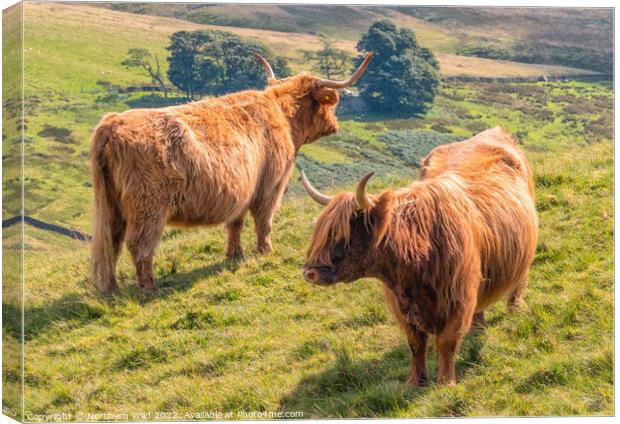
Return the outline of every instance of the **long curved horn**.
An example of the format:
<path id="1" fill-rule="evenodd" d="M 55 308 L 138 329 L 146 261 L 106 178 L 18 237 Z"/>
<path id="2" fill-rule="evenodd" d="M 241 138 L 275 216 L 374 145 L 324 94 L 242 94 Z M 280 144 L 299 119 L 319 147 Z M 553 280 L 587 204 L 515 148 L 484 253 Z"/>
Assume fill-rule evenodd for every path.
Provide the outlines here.
<path id="1" fill-rule="evenodd" d="M 258 52 L 254 52 L 254 56 L 259 59 L 259 60 L 263 65 L 264 66 L 268 82 L 272 81 L 272 80 L 276 81 L 277 79 L 270 65 L 266 59 L 261 56 Z"/>
<path id="2" fill-rule="evenodd" d="M 331 88 L 336 89 L 340 89 L 348 87 L 354 84 L 358 80 L 368 67 L 369 63 L 373 56 L 373 53 L 369 53 L 365 59 L 362 63 L 354 73 L 348 80 L 341 81 L 337 81 L 326 79 L 320 79 L 319 84 L 323 87 Z"/>
<path id="3" fill-rule="evenodd" d="M 300 170 L 300 180 L 305 190 L 310 197 L 318 203 L 325 206 L 329 203 L 332 198 L 331 196 L 324 195 L 314 188 L 308 180 L 303 170 Z"/>
<path id="4" fill-rule="evenodd" d="M 374 175 L 374 171 L 367 174 L 362 178 L 358 184 L 356 192 L 356 199 L 358 210 L 364 209 L 371 205 L 371 202 L 365 191 L 368 180 Z"/>

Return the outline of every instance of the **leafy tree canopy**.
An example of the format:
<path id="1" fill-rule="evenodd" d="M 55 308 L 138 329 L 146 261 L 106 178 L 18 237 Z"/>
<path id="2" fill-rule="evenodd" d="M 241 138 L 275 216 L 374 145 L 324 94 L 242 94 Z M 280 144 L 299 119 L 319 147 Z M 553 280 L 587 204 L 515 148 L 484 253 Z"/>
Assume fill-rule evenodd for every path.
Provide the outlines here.
<path id="1" fill-rule="evenodd" d="M 174 33 L 171 37 L 170 51 L 168 77 L 173 84 L 186 92 L 188 98 L 192 98 L 196 95 L 220 95 L 245 89 L 264 87 L 267 83 L 263 67 L 253 54 L 257 51 L 270 62 L 275 73 L 279 77 L 290 76 L 291 72 L 285 59 L 281 57 L 276 57 L 263 46 L 257 43 L 246 41 L 230 33 L 219 31 L 208 31 L 201 30 L 192 32 L 182 31 Z"/>
<path id="2" fill-rule="evenodd" d="M 357 51 L 362 52 L 373 52 L 375 56 L 368 69 L 358 84 L 361 96 L 372 109 L 379 112 L 402 116 L 425 113 L 430 107 L 438 92 L 440 76 L 438 63 L 432 52 L 426 48 L 420 46 L 413 31 L 407 28 L 397 28 L 395 24 L 388 20 L 380 20 L 372 24 L 367 33 L 362 36 L 357 45 Z M 359 65 L 366 55 L 362 54 L 356 58 L 355 66 Z"/>

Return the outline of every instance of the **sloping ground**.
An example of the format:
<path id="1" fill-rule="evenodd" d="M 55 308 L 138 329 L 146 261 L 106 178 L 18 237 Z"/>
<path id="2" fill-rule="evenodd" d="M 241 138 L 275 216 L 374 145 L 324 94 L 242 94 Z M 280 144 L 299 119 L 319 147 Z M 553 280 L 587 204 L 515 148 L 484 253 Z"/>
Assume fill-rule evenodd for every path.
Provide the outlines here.
<path id="1" fill-rule="evenodd" d="M 569 75 L 582 75 L 595 74 L 595 72 L 579 69 L 561 66 L 546 65 L 526 64 L 510 61 L 489 59 L 445 54 L 438 54 L 437 57 L 440 63 L 442 76 L 450 77 L 489 77 L 498 78 L 556 76 Z"/>
<path id="2" fill-rule="evenodd" d="M 497 44 L 510 45 L 517 41 L 561 47 L 590 49 L 609 55 L 613 55 L 613 13 L 611 8 L 509 7 L 462 7 L 354 6 L 282 5 L 243 5 L 229 4 L 209 5 L 157 4 L 133 3 L 129 4 L 102 4 L 102 6 L 134 13 L 167 16 L 199 23 L 228 25 L 238 27 L 269 29 L 289 32 L 320 33 L 338 40 L 347 39 L 356 41 L 376 19 L 389 18 L 400 24 L 414 29 L 422 44 L 437 52 L 453 54 L 458 46 L 471 43 L 483 45 Z"/>
<path id="3" fill-rule="evenodd" d="M 26 344 L 26 412 L 45 414 L 55 410 L 75 414 L 84 412 L 133 413 L 167 411 L 173 419 L 186 419 L 194 411 L 298 411 L 305 417 L 377 417 L 613 414 L 613 342 L 612 197 L 613 157 L 610 141 L 553 153 L 530 153 L 536 178 L 541 237 L 526 299 L 529 308 L 508 316 L 502 303 L 491 308 L 484 333 L 467 338 L 457 361 L 459 384 L 452 388 L 433 385 L 412 391 L 403 385 L 409 367 L 407 348 L 382 300 L 377 281 L 365 281 L 324 289 L 310 286 L 301 279 L 305 248 L 319 207 L 308 199 L 286 200 L 274 223 L 275 254 L 265 257 L 252 254 L 241 263 L 223 261 L 224 231 L 217 229 L 189 232 L 168 231 L 156 257 L 156 273 L 165 294 L 153 300 L 139 296 L 128 256 L 123 256 L 120 267 L 121 288 L 116 296 L 103 299 L 94 294 L 84 279 L 88 264 L 88 246 L 36 230 L 27 229 Z M 371 182 L 371 191 L 406 185 L 409 178 Z M 4 320 L 4 342 L 14 347 L 18 329 Z M 252 228 L 246 228 L 242 239 L 249 249 L 254 239 Z M 13 407 L 18 400 L 5 390 L 5 405 Z M 5 372 L 5 388 L 16 384 L 11 374 Z M 436 372 L 436 355 L 429 354 L 431 374 Z M 8 315 L 16 306 L 9 298 L 3 309 Z"/>
<path id="4" fill-rule="evenodd" d="M 448 30 L 457 31 L 489 40 L 496 38 L 505 39 L 517 39 L 568 47 L 581 47 L 613 53 L 613 13 L 611 8 L 529 7 L 403 7 L 396 10 Z"/>
<path id="5" fill-rule="evenodd" d="M 59 79 L 83 84 L 72 88 L 93 87 L 97 79 L 114 79 L 119 83 L 126 81 L 129 76 L 138 74 L 133 70 L 124 70 L 116 64 L 123 60 L 128 48 L 133 47 L 147 48 L 161 57 L 167 57 L 165 49 L 169 42 L 168 38 L 175 30 L 216 29 L 229 31 L 244 37 L 265 43 L 275 51 L 291 59 L 294 72 L 308 71 L 307 65 L 301 59 L 299 49 L 318 50 L 322 45 L 318 37 L 310 34 L 289 33 L 249 28 L 209 25 L 200 25 L 185 21 L 168 18 L 118 12 L 87 5 L 48 3 L 27 3 L 26 8 L 26 43 L 29 47 L 27 58 L 33 66 L 29 73 L 35 81 L 56 78 L 55 84 L 60 83 Z M 493 76 L 519 76 L 577 74 L 585 71 L 555 66 L 522 64 L 452 55 L 438 54 L 443 75 Z M 355 47 L 357 39 L 343 39 L 337 41 L 335 46 L 357 54 Z M 71 76 L 74 66 L 80 66 L 79 75 Z M 421 41 L 424 45 L 424 27 L 419 30 Z M 85 54 L 89 55 L 89 60 L 85 61 L 76 56 Z M 437 29 L 428 31 L 431 37 L 436 37 Z M 106 48 L 106 55 L 100 55 L 100 47 Z M 43 68 L 36 65 L 43 62 Z M 164 61 L 164 70 L 168 66 Z M 404 17 L 410 21 L 414 18 Z"/>
<path id="6" fill-rule="evenodd" d="M 121 4 L 101 3 L 101 7 L 138 14 L 172 17 L 186 20 L 196 23 L 271 30 L 290 33 L 323 34 L 335 39 L 357 40 L 375 20 L 385 18 L 400 20 L 406 20 L 425 32 L 435 32 L 433 48 L 441 48 L 448 45 L 453 41 L 446 31 L 428 24 L 423 20 L 400 13 L 385 7 L 298 5 L 272 5 L 214 4 L 208 5 L 170 4 L 126 3 Z"/>
<path id="7" fill-rule="evenodd" d="M 444 39 L 463 40 L 470 38 L 516 38 L 551 42 L 561 45 L 611 49 L 611 37 L 601 37 L 601 33 L 610 34 L 613 29 L 613 19 L 610 9 L 592 8 L 528 7 L 447 7 L 393 6 L 389 7 L 369 6 L 267 5 L 203 4 L 103 3 L 102 7 L 144 15 L 156 15 L 188 20 L 192 22 L 262 29 L 271 29 L 287 32 L 296 32 L 334 34 L 336 38 L 358 38 L 376 19 L 387 18 L 403 23 L 410 19 L 409 24 L 423 31 L 429 29 L 444 33 Z"/>

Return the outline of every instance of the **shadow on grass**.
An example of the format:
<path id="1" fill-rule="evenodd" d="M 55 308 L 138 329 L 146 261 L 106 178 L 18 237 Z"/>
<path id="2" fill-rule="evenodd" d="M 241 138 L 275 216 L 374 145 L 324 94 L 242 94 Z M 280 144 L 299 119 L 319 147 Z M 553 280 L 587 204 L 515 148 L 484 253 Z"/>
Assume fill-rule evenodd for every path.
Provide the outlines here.
<path id="1" fill-rule="evenodd" d="M 160 279 L 157 283 L 160 289 L 160 294 L 153 296 L 145 295 L 134 280 L 124 285 L 111 295 L 98 295 L 93 287 L 89 293 L 69 293 L 57 299 L 41 305 L 31 306 L 26 305 L 24 311 L 24 339 L 29 340 L 35 338 L 49 326 L 63 322 L 69 327 L 84 325 L 97 320 L 102 317 L 108 312 L 110 307 L 121 306 L 128 301 L 133 301 L 139 304 L 144 305 L 158 299 L 164 298 L 180 291 L 185 291 L 192 287 L 197 280 L 215 275 L 225 270 L 236 270 L 242 261 L 231 259 L 213 263 L 186 273 L 174 273 Z M 22 330 L 21 325 L 21 310 L 19 304 L 7 303 L 3 302 L 2 314 L 3 322 L 3 330 L 16 339 L 21 339 Z"/>
<path id="2" fill-rule="evenodd" d="M 31 306 L 26 305 L 24 309 L 24 339 L 27 340 L 34 338 L 51 325 L 58 322 L 64 322 L 79 325 L 87 323 L 101 318 L 105 313 L 105 307 L 87 296 L 76 293 L 70 293 L 43 305 Z M 11 303 L 3 303 L 3 330 L 17 339 L 21 339 L 21 311 L 19 306 Z"/>
<path id="3" fill-rule="evenodd" d="M 236 271 L 244 260 L 235 258 L 236 259 L 224 259 L 218 262 L 215 262 L 203 267 L 194 269 L 184 273 L 174 273 L 162 278 L 158 281 L 158 285 L 162 292 L 163 297 L 164 296 L 175 291 L 184 291 L 190 288 L 197 280 L 207 278 L 218 274 L 225 270 L 232 271 Z"/>
<path id="4" fill-rule="evenodd" d="M 111 296 L 106 297 L 102 295 L 101 300 L 113 306 L 127 300 L 131 300 L 143 305 L 159 299 L 165 298 L 179 292 L 183 292 L 189 290 L 198 280 L 217 275 L 225 270 L 236 271 L 244 259 L 224 259 L 224 260 L 212 263 L 203 267 L 194 269 L 190 271 L 182 273 L 174 271 L 170 272 L 166 275 L 158 278 L 156 284 L 159 289 L 159 293 L 155 295 L 150 295 L 143 293 L 134 278 L 129 284 L 120 288 Z"/>
<path id="5" fill-rule="evenodd" d="M 361 417 L 389 417 L 400 411 L 408 409 L 409 405 L 438 387 L 434 381 L 436 376 L 437 358 L 433 351 L 429 351 L 428 366 L 431 383 L 425 386 L 412 388 L 405 385 L 410 365 L 410 355 L 408 347 L 404 344 L 384 354 L 382 358 L 358 361 L 352 359 L 346 350 L 338 351 L 333 365 L 321 373 L 303 378 L 294 389 L 281 399 L 280 406 L 285 411 L 304 411 L 306 418 L 313 417 L 331 418 L 344 417 L 354 418 Z M 476 331 L 466 337 L 456 364 L 457 372 L 457 379 L 462 379 L 467 371 L 481 364 L 481 350 L 483 346 L 483 331 Z M 464 415 L 463 411 L 445 410 L 445 416 Z"/>

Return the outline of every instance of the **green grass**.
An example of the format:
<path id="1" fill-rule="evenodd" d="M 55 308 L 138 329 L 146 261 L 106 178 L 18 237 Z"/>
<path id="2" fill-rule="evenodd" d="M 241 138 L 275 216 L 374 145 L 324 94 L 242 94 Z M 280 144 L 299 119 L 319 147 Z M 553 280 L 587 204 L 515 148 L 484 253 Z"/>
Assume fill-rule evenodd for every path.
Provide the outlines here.
<path id="1" fill-rule="evenodd" d="M 254 236 L 250 219 L 242 237 L 249 256 L 242 262 L 224 260 L 225 233 L 222 228 L 166 231 L 154 262 L 162 296 L 144 298 L 137 288 L 133 266 L 125 251 L 118 267 L 120 290 L 110 298 L 99 297 L 86 281 L 89 245 L 27 226 L 25 245 L 25 413 L 77 412 L 141 413 L 167 410 L 183 420 L 187 411 L 301 411 L 304 417 L 383 417 L 613 414 L 613 205 L 612 88 L 604 84 L 576 83 L 485 84 L 445 83 L 432 109 L 424 118 L 390 119 L 381 116 L 341 117 L 341 132 L 302 148 L 298 161 L 320 188 L 330 193 L 353 188 L 357 179 L 371 169 L 378 172 L 368 188 L 374 192 L 408 185 L 417 173 L 416 161 L 437 144 L 466 137 L 499 124 L 518 136 L 534 168 L 541 235 L 526 297 L 529 308 L 508 316 L 502 303 L 491 307 L 484 332 L 467 338 L 457 360 L 459 385 L 453 388 L 434 385 L 414 390 L 403 386 L 409 367 L 408 349 L 382 299 L 379 283 L 371 279 L 325 289 L 307 285 L 300 276 L 313 223 L 321 208 L 303 196 L 295 177 L 274 222 L 274 253 L 265 257 L 253 253 Z M 32 20 L 27 25 L 27 88 L 26 211 L 38 219 L 91 232 L 91 189 L 87 157 L 89 133 L 105 112 L 165 103 L 156 95 L 135 93 L 107 98 L 98 78 L 126 86 L 146 79 L 118 65 L 129 45 L 163 52 L 168 33 L 178 28 L 169 19 L 133 16 L 104 24 L 88 21 L 86 8 L 32 4 Z M 19 260 L 19 227 L 12 227 L 2 232 L 5 261 L 3 294 L 3 405 L 19 411 L 19 323 L 14 319 L 20 312 L 19 267 L 9 266 Z M 18 159 L 19 142 L 5 143 L 4 161 Z M 5 196 L 17 194 L 18 180 L 5 172 Z M 436 373 L 436 355 L 430 353 L 430 374 Z M 15 214 L 19 208 L 5 202 L 6 215 Z M 158 21 L 170 27 L 144 31 Z"/>
<path id="2" fill-rule="evenodd" d="M 100 299 L 85 282 L 88 252 L 85 245 L 32 229 L 27 231 L 26 330 L 26 412 L 43 413 L 52 410 L 114 412 L 220 410 L 303 411 L 306 417 L 369 416 L 538 415 L 609 414 L 613 413 L 612 268 L 612 150 L 609 142 L 579 148 L 577 162 L 574 151 L 529 154 L 535 169 L 541 236 L 526 298 L 529 308 L 513 315 L 506 315 L 503 304 L 491 308 L 484 333 L 467 339 L 458 360 L 459 385 L 455 388 L 435 386 L 410 391 L 403 384 L 409 364 L 408 350 L 383 302 L 377 281 L 364 281 L 323 290 L 302 282 L 303 252 L 320 208 L 304 198 L 288 198 L 274 223 L 275 254 L 268 256 L 251 255 L 241 263 L 223 261 L 224 232 L 219 229 L 168 233 L 156 257 L 156 272 L 164 294 L 156 299 L 143 298 L 138 292 L 129 259 L 125 254 L 120 264 L 121 288 L 110 298 Z M 245 230 L 243 240 L 248 248 L 255 240 L 250 227 Z M 18 330 L 5 323 L 6 340 Z M 390 186 L 406 185 L 407 179 L 389 181 Z M 431 353 L 430 370 L 436 370 L 436 357 Z M 377 192 L 385 183 L 375 182 L 371 188 Z"/>

